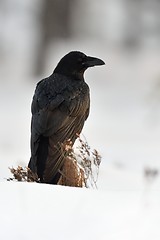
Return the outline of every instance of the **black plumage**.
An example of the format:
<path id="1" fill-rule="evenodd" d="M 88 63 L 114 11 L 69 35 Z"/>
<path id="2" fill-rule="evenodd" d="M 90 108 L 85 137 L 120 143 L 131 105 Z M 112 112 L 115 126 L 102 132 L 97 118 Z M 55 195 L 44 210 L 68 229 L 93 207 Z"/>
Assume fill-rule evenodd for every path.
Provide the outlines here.
<path id="1" fill-rule="evenodd" d="M 56 184 L 61 176 L 60 171 L 62 170 L 64 162 L 64 151 L 60 145 L 69 139 L 74 143 L 77 137 L 80 133 L 89 114 L 90 102 L 89 88 L 84 79 L 84 73 L 87 68 L 98 65 L 102 65 L 105 63 L 100 59 L 87 56 L 81 52 L 73 51 L 64 56 L 60 61 L 51 76 L 40 81 L 37 85 L 32 103 L 31 142 L 31 158 L 28 166 L 33 172 L 38 174 L 41 182 Z"/>

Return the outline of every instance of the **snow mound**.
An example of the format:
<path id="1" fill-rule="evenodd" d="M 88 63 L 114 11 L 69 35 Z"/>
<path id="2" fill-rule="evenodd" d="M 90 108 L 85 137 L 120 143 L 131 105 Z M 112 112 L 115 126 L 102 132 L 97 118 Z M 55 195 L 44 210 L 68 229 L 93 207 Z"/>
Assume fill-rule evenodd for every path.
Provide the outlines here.
<path id="1" fill-rule="evenodd" d="M 76 188 L 33 183 L 5 182 L 0 182 L 0 205 L 1 219 L 0 224 L 1 228 L 0 235 L 0 239 L 10 239 L 14 240 L 21 239 L 26 240 L 39 239 L 80 240 L 99 240 L 116 240 L 120 239 L 127 240 L 151 240 L 149 239 L 160 240 L 159 222 L 160 216 L 160 192 L 156 191 L 139 190 L 135 191 L 111 191 L 93 190 L 82 188 Z"/>

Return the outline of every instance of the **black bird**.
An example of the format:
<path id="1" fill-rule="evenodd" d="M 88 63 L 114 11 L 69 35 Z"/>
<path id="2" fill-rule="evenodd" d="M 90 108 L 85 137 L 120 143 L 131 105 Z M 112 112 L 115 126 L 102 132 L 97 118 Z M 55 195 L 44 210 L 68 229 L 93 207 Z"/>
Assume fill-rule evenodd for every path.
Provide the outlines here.
<path id="1" fill-rule="evenodd" d="M 31 131 L 31 158 L 28 166 L 33 172 L 37 174 L 41 182 L 56 184 L 58 181 L 61 175 L 60 173 L 63 167 L 64 161 L 64 153 L 61 146 L 66 140 L 70 140 L 73 144 L 80 133 L 89 114 L 90 102 L 89 88 L 84 79 L 84 73 L 87 68 L 105 64 L 102 60 L 93 57 L 87 56 L 83 53 L 76 51 L 72 51 L 62 58 L 55 69 L 52 75 L 40 81 L 37 85 L 33 99 L 31 108 L 32 112 Z"/>

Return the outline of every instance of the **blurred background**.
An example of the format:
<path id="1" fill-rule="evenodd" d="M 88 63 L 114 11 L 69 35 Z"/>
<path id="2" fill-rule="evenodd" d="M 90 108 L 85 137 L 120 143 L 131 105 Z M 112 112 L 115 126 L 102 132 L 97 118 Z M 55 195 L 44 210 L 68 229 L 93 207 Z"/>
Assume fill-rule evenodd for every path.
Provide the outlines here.
<path id="1" fill-rule="evenodd" d="M 85 78 L 90 87 L 91 93 L 91 110 L 89 118 L 86 123 L 83 133 L 92 148 L 96 148 L 102 156 L 102 163 L 99 180 L 100 187 L 115 189 L 141 187 L 147 181 L 151 180 L 154 185 L 160 184 L 159 174 L 160 168 L 160 61 L 160 0 L 140 0 L 136 1 L 128 0 L 80 0 L 29 0 L 25 1 L 17 0 L 0 0 L 0 107 L 1 111 L 0 126 L 0 179 L 5 180 L 9 175 L 8 167 L 20 165 L 26 166 L 30 157 L 30 122 L 31 118 L 30 107 L 36 83 L 43 78 L 51 74 L 61 57 L 72 50 L 79 50 L 89 55 L 99 57 L 106 62 L 106 66 L 89 69 L 85 74 Z"/>

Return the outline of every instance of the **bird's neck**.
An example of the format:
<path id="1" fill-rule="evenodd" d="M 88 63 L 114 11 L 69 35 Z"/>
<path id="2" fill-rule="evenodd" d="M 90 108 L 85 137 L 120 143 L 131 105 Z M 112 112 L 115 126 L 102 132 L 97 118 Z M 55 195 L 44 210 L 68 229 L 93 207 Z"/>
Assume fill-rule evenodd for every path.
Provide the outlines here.
<path id="1" fill-rule="evenodd" d="M 74 80 L 80 81 L 84 81 L 84 71 L 78 72 L 74 72 L 70 73 L 66 72 L 59 72 L 54 70 L 53 74 L 54 73 L 56 73 L 64 76 L 70 78 Z"/>
<path id="2" fill-rule="evenodd" d="M 82 72 L 76 72 L 72 74 L 72 78 L 76 79 L 74 80 L 84 81 L 84 71 L 80 71 Z"/>

